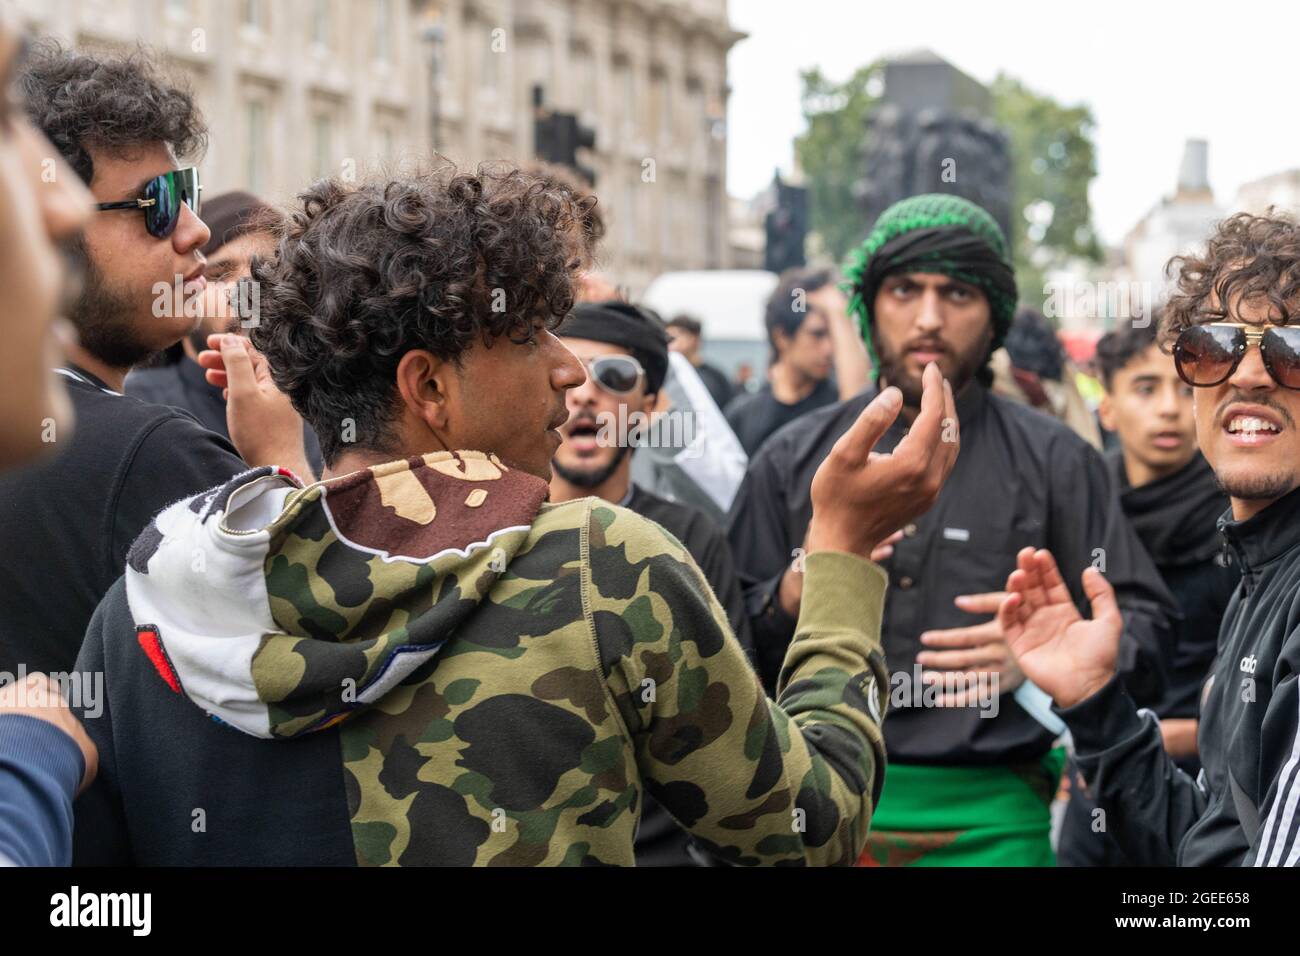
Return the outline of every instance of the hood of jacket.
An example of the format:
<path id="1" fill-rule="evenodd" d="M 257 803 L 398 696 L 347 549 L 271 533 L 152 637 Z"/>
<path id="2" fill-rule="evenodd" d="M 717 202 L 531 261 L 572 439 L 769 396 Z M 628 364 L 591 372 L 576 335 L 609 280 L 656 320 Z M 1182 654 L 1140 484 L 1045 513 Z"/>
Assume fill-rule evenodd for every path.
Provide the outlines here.
<path id="1" fill-rule="evenodd" d="M 425 674 L 456 627 L 472 614 L 523 545 L 549 488 L 540 478 L 503 465 L 494 455 L 458 450 L 393 461 L 306 486 L 286 470 L 269 467 L 242 473 L 222 486 L 167 507 L 136 540 L 127 559 L 126 590 L 140 645 L 168 685 L 218 720 L 257 737 L 291 737 L 329 727 L 377 701 L 418 670 Z"/>

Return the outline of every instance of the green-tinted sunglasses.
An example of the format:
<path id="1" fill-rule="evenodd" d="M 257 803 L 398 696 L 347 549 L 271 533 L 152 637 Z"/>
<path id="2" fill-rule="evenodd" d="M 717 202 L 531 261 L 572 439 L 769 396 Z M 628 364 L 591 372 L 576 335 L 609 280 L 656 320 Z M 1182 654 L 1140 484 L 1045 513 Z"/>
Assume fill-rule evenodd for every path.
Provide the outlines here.
<path id="1" fill-rule="evenodd" d="M 188 167 L 164 173 L 149 180 L 144 186 L 142 198 L 95 204 L 98 210 L 140 209 L 144 211 L 146 228 L 150 235 L 161 239 L 171 235 L 179 221 L 182 204 L 187 205 L 195 215 L 199 215 L 201 187 L 196 167 Z"/>

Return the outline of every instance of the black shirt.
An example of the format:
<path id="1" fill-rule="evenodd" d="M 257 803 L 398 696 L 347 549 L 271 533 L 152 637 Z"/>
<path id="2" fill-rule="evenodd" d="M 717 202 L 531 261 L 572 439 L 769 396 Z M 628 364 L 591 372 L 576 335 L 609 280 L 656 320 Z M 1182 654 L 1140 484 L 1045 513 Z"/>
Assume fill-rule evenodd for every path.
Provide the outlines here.
<path id="1" fill-rule="evenodd" d="M 229 441 L 227 406 L 220 389 L 206 382 L 204 369 L 187 356 L 182 356 L 179 361 L 165 366 L 135 370 L 128 375 L 124 387 L 125 394 L 153 404 L 173 406 L 187 412 L 206 428 Z M 319 442 L 312 429 L 304 423 L 304 444 L 307 461 L 318 476 L 322 472 L 322 458 Z M 302 476 L 309 482 L 314 476 Z"/>
<path id="2" fill-rule="evenodd" d="M 774 396 L 770 384 L 765 384 L 756 392 L 739 395 L 726 407 L 725 416 L 747 454 L 752 458 L 768 438 L 786 424 L 816 409 L 835 403 L 838 398 L 837 388 L 829 378 L 818 383 L 810 394 L 794 404 L 783 403 Z"/>
<path id="3" fill-rule="evenodd" d="M 961 431 L 961 452 L 935 506 L 910 525 L 883 566 L 891 578 L 882 623 L 882 640 L 891 671 L 891 707 L 883 725 L 890 761 L 952 765 L 1012 764 L 1042 757 L 1055 736 L 1004 694 L 996 716 L 981 716 L 979 708 L 896 707 L 893 691 L 912 679 L 922 631 L 969 626 L 991 619 L 957 609 L 955 596 L 1003 590 L 1021 547 L 1050 548 L 1081 611 L 1088 614 L 1079 576 L 1088 565 L 1100 565 L 1115 589 L 1126 624 L 1118 665 L 1134 693 L 1149 701 L 1157 699 L 1164 686 L 1163 664 L 1172 646 L 1173 601 L 1119 506 L 1115 486 L 1100 455 L 1066 426 L 1047 415 L 992 394 L 974 382 L 956 399 Z M 877 393 L 874 385 L 856 397 L 812 413 L 774 435 L 751 464 L 729 516 L 728 535 L 749 606 L 755 646 L 765 684 L 773 686 L 796 622 L 782 611 L 776 597 L 780 579 L 802 544 L 812 510 L 810 488 L 813 474 L 830 449 Z M 900 417 L 875 450 L 889 453 L 907 431 Z M 922 698 L 920 690 L 900 700 Z"/>
<path id="4" fill-rule="evenodd" d="M 720 528 L 709 518 L 694 508 L 658 497 L 634 484 L 625 507 L 656 522 L 678 539 L 700 567 L 725 611 L 734 633 L 752 660 L 753 649 L 744 597 L 738 582 L 730 549 Z M 701 865 L 709 860 L 702 850 L 692 848 L 691 838 L 654 799 L 647 795 L 635 844 L 636 861 L 639 866 Z"/>
<path id="5" fill-rule="evenodd" d="M 1176 653 L 1171 663 L 1167 692 L 1153 708 L 1160 717 L 1195 718 L 1199 711 L 1201 689 L 1215 657 L 1222 618 L 1240 579 L 1240 570 L 1232 566 L 1218 530 L 1217 520 L 1231 509 L 1229 498 L 1219 489 L 1212 469 L 1199 451 L 1183 469 L 1137 488 L 1130 485 L 1119 449 L 1106 457 L 1120 488 L 1121 504 L 1179 607 L 1183 617 L 1176 627 Z"/>
<path id="6" fill-rule="evenodd" d="M 0 670 L 14 672 L 20 662 L 30 671 L 71 671 L 95 606 L 122 572 L 130 545 L 157 512 L 179 499 L 222 483 L 247 467 L 228 443 L 176 409 L 146 403 L 110 390 L 102 381 L 84 370 L 69 367 L 64 375 L 77 419 L 71 436 L 50 460 L 0 477 L 0 633 Z"/>
<path id="7" fill-rule="evenodd" d="M 725 374 L 715 367 L 706 363 L 702 363 L 694 368 L 720 410 L 725 409 L 734 396 L 734 389 Z"/>

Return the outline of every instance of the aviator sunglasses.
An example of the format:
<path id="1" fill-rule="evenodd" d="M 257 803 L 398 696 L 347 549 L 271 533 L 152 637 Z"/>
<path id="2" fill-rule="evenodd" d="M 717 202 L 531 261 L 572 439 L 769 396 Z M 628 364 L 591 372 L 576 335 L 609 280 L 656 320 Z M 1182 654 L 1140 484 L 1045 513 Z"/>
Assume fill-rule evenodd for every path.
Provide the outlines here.
<path id="1" fill-rule="evenodd" d="M 1176 370 L 1185 383 L 1195 387 L 1212 387 L 1227 381 L 1235 372 L 1249 347 L 1258 345 L 1265 368 L 1278 385 L 1288 389 L 1300 389 L 1300 326 L 1259 325 L 1235 323 L 1210 323 L 1185 328 L 1175 341 L 1174 354 Z"/>
<path id="2" fill-rule="evenodd" d="M 131 200 L 97 203 L 96 208 L 101 211 L 131 209 L 144 211 L 146 228 L 149 234 L 159 239 L 166 238 L 172 234 L 180 218 L 182 204 L 187 205 L 196 216 L 200 213 L 200 194 L 202 187 L 199 182 L 198 171 L 195 166 L 167 172 L 152 178 L 144 185 L 141 197 Z"/>

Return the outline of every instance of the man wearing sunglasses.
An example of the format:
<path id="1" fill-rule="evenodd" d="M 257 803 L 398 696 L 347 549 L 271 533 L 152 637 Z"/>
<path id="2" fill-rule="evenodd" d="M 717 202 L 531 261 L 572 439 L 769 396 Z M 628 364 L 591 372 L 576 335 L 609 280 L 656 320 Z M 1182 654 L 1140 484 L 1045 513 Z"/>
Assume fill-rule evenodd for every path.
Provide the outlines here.
<path id="1" fill-rule="evenodd" d="M 618 504 L 659 524 L 677 538 L 696 561 L 727 615 L 730 626 L 748 656 L 753 657 L 748 619 L 729 547 L 720 528 L 707 516 L 692 507 L 660 497 L 631 482 L 634 434 L 619 432 L 623 423 L 649 422 L 668 371 L 668 333 L 656 316 L 641 307 L 619 301 L 577 304 L 556 333 L 587 369 L 587 382 L 565 392 L 569 418 L 560 431 L 564 440 L 551 462 L 550 501 L 562 502 L 590 496 Z M 635 847 L 638 866 L 700 865 L 710 858 L 652 797 L 647 796 Z"/>
<path id="2" fill-rule="evenodd" d="M 83 233 L 71 241 L 72 253 L 87 278 L 68 315 L 78 339 L 56 371 L 71 397 L 79 426 L 71 434 L 51 425 L 44 437 L 58 453 L 32 469 L 0 479 L 0 541 L 0 578 L 0 668 L 52 671 L 70 670 L 96 604 L 123 570 L 130 543 L 163 506 L 248 468 L 228 443 L 176 409 L 147 404 L 121 394 L 130 367 L 181 339 L 194 327 L 199 311 L 188 300 L 203 292 L 205 263 L 200 251 L 210 232 L 198 216 L 200 191 L 195 170 L 177 158 L 200 150 L 206 129 L 188 93 L 168 84 L 145 57 L 103 58 L 66 52 L 50 40 L 34 44 L 18 69 L 18 85 L 29 120 L 53 143 L 54 176 L 78 176 L 89 188 L 95 204 Z"/>
<path id="3" fill-rule="evenodd" d="M 1177 290 L 1168 303 L 1164 335 L 1172 341 L 1177 372 L 1193 389 L 1198 443 L 1232 505 L 1217 524 L 1241 581 L 1221 624 L 1216 663 L 1201 693 L 1198 746 L 1202 769 L 1195 779 L 1176 766 L 1164 747 L 1155 715 L 1138 710 L 1113 672 L 1120 626 L 1111 584 L 1096 570 L 1084 571 L 1082 582 L 1091 602 L 1092 619 L 1082 618 L 1049 551 L 1022 550 L 998 614 L 1022 670 L 1052 697 L 1074 738 L 1079 765 L 1116 841 L 1134 862 L 1143 864 L 1293 866 L 1300 864 L 1300 424 L 1300 332 L 1296 278 L 1300 273 L 1300 224 L 1290 217 L 1237 214 L 1220 223 L 1202 255 L 1181 256 Z"/>
<path id="4" fill-rule="evenodd" d="M 1103 336 L 1097 344 L 1095 360 L 1105 392 L 1098 411 L 1102 426 L 1117 435 L 1118 447 L 1105 456 L 1120 489 L 1120 503 L 1178 605 L 1182 617 L 1175 627 L 1176 647 L 1164 696 L 1151 707 L 1158 717 L 1165 750 L 1193 777 L 1199 771 L 1195 738 L 1202 686 L 1214 661 L 1222 618 L 1241 575 L 1225 558 L 1216 520 L 1229 508 L 1229 499 L 1218 486 L 1214 472 L 1197 447 L 1193 388 L 1179 374 L 1173 357 L 1158 344 L 1162 312 L 1158 310 L 1143 322 L 1128 322 Z M 1088 799 L 1082 780 L 1072 765 L 1070 796 L 1059 840 L 1059 861 L 1067 866 L 1120 866 L 1132 864 L 1106 830 L 1094 827 L 1096 806 Z"/>

